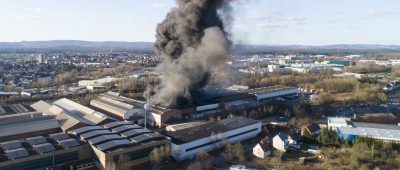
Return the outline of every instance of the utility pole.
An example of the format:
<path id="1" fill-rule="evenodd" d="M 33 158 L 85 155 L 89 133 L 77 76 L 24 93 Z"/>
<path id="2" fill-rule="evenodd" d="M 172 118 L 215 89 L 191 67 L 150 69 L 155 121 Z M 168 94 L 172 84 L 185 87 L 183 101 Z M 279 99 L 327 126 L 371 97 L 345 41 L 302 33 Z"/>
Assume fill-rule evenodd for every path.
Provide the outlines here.
<path id="1" fill-rule="evenodd" d="M 149 108 L 149 107 L 147 100 L 144 106 L 144 111 L 145 109 L 144 116 L 144 128 L 148 127 L 147 126 L 147 112 Z"/>

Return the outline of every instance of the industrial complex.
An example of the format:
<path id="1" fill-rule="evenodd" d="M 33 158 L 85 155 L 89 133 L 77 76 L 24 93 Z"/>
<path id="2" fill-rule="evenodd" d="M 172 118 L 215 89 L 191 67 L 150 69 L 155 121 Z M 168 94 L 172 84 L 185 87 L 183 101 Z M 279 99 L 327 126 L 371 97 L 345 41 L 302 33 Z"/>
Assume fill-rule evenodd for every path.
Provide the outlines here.
<path id="1" fill-rule="evenodd" d="M 224 146 L 229 143 L 236 143 L 257 136 L 261 131 L 261 122 L 242 117 L 221 117 L 223 111 L 232 107 L 246 106 L 252 104 L 256 101 L 261 102 L 274 98 L 297 94 L 296 88 L 274 86 L 269 89 L 265 88 L 261 89 L 229 90 L 219 93 L 193 106 L 185 108 L 169 108 L 156 105 L 146 104 L 150 107 L 145 108 L 146 102 L 125 97 L 115 92 L 106 92 L 91 100 L 89 108 L 71 100 L 64 98 L 50 102 L 46 101 L 39 101 L 29 105 L 13 105 L 0 107 L 1 114 L 0 119 L 0 169 L 37 169 L 49 167 L 67 168 L 72 167 L 83 169 L 93 167 L 103 168 L 107 169 L 124 156 L 127 160 L 127 165 L 132 166 L 148 162 L 150 153 L 155 148 L 170 148 L 166 154 L 177 160 L 191 158 L 200 151 L 210 151 Z M 210 117 L 219 117 L 217 121 L 210 122 L 206 120 Z M 159 128 L 166 128 L 167 132 L 159 131 Z"/>

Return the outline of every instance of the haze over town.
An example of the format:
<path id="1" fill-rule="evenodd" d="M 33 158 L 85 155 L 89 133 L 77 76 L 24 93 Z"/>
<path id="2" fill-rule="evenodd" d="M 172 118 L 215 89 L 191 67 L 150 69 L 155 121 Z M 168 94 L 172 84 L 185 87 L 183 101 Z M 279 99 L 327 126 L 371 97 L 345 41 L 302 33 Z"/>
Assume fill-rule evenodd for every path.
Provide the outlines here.
<path id="1" fill-rule="evenodd" d="M 191 170 L 216 169 L 242 170 L 250 169 L 400 169 L 400 43 L 399 2 L 392 0 L 377 1 L 373 0 L 193 0 L 84 0 L 20 0 L 16 1 L 0 1 L 0 21 L 5 24 L 0 31 L 0 170 L 63 169 L 75 170 L 185 169 Z"/>

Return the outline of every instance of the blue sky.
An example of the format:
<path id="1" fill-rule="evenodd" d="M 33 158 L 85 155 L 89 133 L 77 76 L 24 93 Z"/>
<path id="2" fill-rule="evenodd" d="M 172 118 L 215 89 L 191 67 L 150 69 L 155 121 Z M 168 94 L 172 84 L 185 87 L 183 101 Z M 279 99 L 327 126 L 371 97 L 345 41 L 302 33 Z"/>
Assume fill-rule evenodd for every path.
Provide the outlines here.
<path id="1" fill-rule="evenodd" d="M 298 44 L 305 45 L 350 44 L 400 44 L 400 1 L 396 0 L 239 0 L 240 3 L 234 4 L 234 12 L 235 20 L 232 26 L 232 40 L 237 43 L 244 43 L 278 45 Z M 154 41 L 154 37 L 156 24 L 162 20 L 167 12 L 174 6 L 175 0 L 0 0 L 0 20 L 1 24 L 0 35 L 0 41 L 45 40 L 66 39 L 98 41 Z"/>

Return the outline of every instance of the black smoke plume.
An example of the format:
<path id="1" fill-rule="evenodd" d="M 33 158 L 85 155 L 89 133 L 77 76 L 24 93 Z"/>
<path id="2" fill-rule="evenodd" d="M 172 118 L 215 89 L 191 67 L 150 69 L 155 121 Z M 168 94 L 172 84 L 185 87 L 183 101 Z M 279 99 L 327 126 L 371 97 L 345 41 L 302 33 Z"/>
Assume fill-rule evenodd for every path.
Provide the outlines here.
<path id="1" fill-rule="evenodd" d="M 230 42 L 224 27 L 224 23 L 220 16 L 230 16 L 225 9 L 229 9 L 229 0 L 177 0 L 177 7 L 173 8 L 167 15 L 164 21 L 158 24 L 156 31 L 156 41 L 154 47 L 156 52 L 165 57 L 164 61 L 158 67 L 158 71 L 162 74 L 160 84 L 156 87 L 148 87 L 145 97 L 153 104 L 159 104 L 165 106 L 179 106 L 184 103 L 189 104 L 193 102 L 192 94 L 202 89 L 208 84 L 210 77 L 212 68 L 225 64 L 230 47 Z"/>

